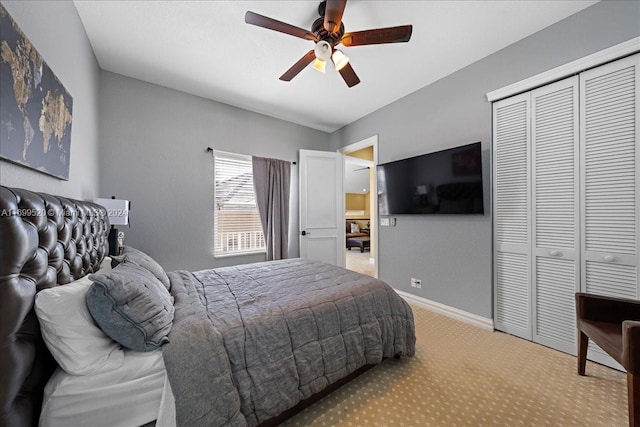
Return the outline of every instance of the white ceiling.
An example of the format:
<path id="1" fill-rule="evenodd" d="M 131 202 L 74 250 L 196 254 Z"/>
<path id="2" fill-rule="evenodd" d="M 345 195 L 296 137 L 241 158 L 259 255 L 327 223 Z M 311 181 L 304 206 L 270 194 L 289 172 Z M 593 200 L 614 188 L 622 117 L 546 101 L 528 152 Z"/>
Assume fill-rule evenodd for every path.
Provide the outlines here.
<path id="1" fill-rule="evenodd" d="M 370 169 L 366 165 L 355 163 L 350 163 L 348 160 L 345 164 L 344 192 L 348 193 L 365 194 L 369 192 L 370 180 Z"/>
<path id="2" fill-rule="evenodd" d="M 362 83 L 349 89 L 338 73 L 329 67 L 324 75 L 308 67 L 290 82 L 279 81 L 278 77 L 314 46 L 312 42 L 244 23 L 244 12 L 251 11 L 309 30 L 316 17 L 319 1 L 120 1 L 74 0 L 99 64 L 102 69 L 325 131 L 331 132 L 519 40 L 591 5 L 596 1 L 563 0 L 505 1 L 375 1 L 349 0 L 343 16 L 346 32 L 410 24 L 414 25 L 411 42 L 343 48 Z"/>

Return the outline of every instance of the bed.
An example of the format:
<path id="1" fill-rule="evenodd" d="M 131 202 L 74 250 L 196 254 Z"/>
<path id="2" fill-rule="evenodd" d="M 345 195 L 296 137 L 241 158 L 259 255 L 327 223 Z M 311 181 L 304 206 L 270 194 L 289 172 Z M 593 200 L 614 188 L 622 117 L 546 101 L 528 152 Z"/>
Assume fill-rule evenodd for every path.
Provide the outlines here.
<path id="1" fill-rule="evenodd" d="M 160 425 L 275 425 L 385 358 L 412 356 L 416 348 L 412 309 L 384 282 L 328 264 L 301 259 L 293 259 L 190 272 L 184 271 L 165 272 L 147 255 L 132 248 L 118 259 L 107 259 L 107 213 L 100 205 L 0 186 L 0 383 L 1 425 L 20 426 L 73 424 L 70 420 L 85 420 L 76 413 L 81 407 L 88 416 L 93 416 L 91 395 L 102 402 L 118 401 L 117 414 L 136 414 L 115 422 L 109 411 L 99 416 L 111 425 L 141 425 L 150 422 Z M 59 319 L 70 313 L 76 313 L 78 322 L 94 322 L 94 326 L 77 327 L 73 333 L 94 333 L 95 345 L 83 337 L 81 350 L 93 358 L 89 364 L 77 366 L 82 357 L 60 356 Z M 138 411 L 125 407 L 130 400 Z"/>

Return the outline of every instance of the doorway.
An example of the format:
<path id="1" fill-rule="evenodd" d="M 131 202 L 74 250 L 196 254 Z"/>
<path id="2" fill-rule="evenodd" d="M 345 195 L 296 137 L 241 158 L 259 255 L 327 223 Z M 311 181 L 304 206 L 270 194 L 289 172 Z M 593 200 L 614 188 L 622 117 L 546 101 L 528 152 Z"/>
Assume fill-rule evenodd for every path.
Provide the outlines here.
<path id="1" fill-rule="evenodd" d="M 377 237 L 377 222 L 378 209 L 376 172 L 378 135 L 368 138 L 337 150 L 345 156 L 344 186 L 345 208 L 344 220 L 346 232 L 345 253 L 345 264 L 346 268 L 378 278 Z"/>

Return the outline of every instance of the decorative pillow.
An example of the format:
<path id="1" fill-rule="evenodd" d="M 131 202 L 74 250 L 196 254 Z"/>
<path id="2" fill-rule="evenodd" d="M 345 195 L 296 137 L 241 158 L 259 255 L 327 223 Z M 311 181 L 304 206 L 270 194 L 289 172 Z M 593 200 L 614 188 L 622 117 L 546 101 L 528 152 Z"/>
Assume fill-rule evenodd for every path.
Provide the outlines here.
<path id="1" fill-rule="evenodd" d="M 105 256 L 99 267 L 99 269 L 96 273 L 106 273 L 112 270 L 112 258 L 108 256 Z"/>
<path id="2" fill-rule="evenodd" d="M 96 325 L 87 308 L 85 300 L 86 294 L 92 284 L 91 280 L 86 276 L 71 283 L 43 290 L 37 293 L 35 303 L 35 311 L 40 323 L 43 339 L 54 358 L 67 373 L 75 375 L 83 375 L 97 372 L 107 365 L 115 369 L 123 364 L 124 354 L 121 346 L 110 338 Z"/>
<path id="3" fill-rule="evenodd" d="M 170 283 L 167 275 L 163 268 L 152 258 L 144 252 L 129 246 L 124 246 L 122 253 L 120 255 L 112 257 L 112 266 L 114 267 L 123 262 L 126 257 L 129 261 L 138 265 L 148 270 L 164 285 L 166 289 L 170 289 Z"/>
<path id="4" fill-rule="evenodd" d="M 352 223 L 351 226 L 351 233 L 358 233 L 360 232 L 359 227 L 360 226 L 356 223 Z"/>
<path id="5" fill-rule="evenodd" d="M 150 351 L 159 347 L 168 341 L 167 335 L 171 329 L 174 315 L 173 298 L 162 284 L 150 271 L 126 259 L 107 274 L 95 274 L 88 277 L 94 282 L 86 296 L 87 307 L 92 316 L 104 333 L 125 347 L 137 351 Z"/>

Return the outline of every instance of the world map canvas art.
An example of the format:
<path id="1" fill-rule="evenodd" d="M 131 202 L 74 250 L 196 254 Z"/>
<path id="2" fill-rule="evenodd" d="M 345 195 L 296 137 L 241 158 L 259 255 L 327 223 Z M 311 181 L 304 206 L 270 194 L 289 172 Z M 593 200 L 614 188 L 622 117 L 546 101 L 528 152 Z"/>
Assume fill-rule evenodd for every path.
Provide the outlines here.
<path id="1" fill-rule="evenodd" d="M 65 180 L 69 180 L 69 171 L 72 117 L 72 98 L 29 40 L 13 20 L 4 7 L 0 5 L 0 157 Z"/>

